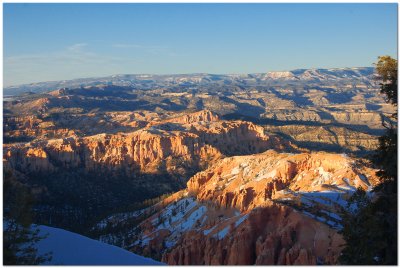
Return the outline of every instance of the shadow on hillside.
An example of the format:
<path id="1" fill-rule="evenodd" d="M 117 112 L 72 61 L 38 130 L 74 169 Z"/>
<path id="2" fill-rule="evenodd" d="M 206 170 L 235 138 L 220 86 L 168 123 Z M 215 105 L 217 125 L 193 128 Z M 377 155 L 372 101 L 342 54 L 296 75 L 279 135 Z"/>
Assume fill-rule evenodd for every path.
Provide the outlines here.
<path id="1" fill-rule="evenodd" d="M 276 95 L 278 98 L 286 100 L 295 102 L 297 105 L 302 106 L 312 106 L 314 105 L 312 101 L 311 101 L 306 97 L 305 97 L 301 94 L 296 92 L 295 91 L 293 95 L 283 94 L 282 94 L 274 88 L 272 86 L 270 89 L 272 93 Z"/>
<path id="2" fill-rule="evenodd" d="M 352 125 L 335 122 L 329 123 L 318 122 L 312 121 L 296 121 L 298 120 L 285 121 L 273 119 L 255 117 L 238 113 L 232 113 L 228 114 L 222 115 L 222 119 L 227 120 L 240 120 L 252 122 L 256 124 L 262 125 L 285 126 L 289 125 L 312 126 L 326 126 L 333 127 L 331 126 L 339 127 L 343 127 L 348 129 L 366 133 L 372 135 L 378 136 L 383 134 L 384 130 L 380 129 L 373 129 L 365 125 Z"/>
<path id="3" fill-rule="evenodd" d="M 258 117 L 263 113 L 265 112 L 265 109 L 259 106 L 252 105 L 248 103 L 242 103 L 234 100 L 228 97 L 222 96 L 219 99 L 227 103 L 233 104 L 236 106 L 236 110 L 239 110 L 246 114 L 248 116 L 254 117 Z"/>
<path id="4" fill-rule="evenodd" d="M 334 93 L 328 94 L 324 97 L 331 103 L 334 104 L 342 104 L 351 102 L 353 97 L 357 95 L 356 94 L 352 92 L 342 92 L 338 93 Z"/>

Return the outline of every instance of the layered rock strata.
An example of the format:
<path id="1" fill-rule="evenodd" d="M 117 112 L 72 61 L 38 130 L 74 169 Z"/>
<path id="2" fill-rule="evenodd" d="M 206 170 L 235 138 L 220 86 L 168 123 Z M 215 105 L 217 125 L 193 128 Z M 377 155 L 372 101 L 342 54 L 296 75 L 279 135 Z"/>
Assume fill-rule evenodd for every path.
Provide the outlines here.
<path id="1" fill-rule="evenodd" d="M 342 229 L 340 211 L 348 208 L 347 200 L 359 186 L 369 192 L 378 182 L 375 171 L 359 163 L 356 159 L 343 155 L 323 153 L 286 154 L 270 150 L 264 153 L 247 156 L 238 156 L 222 159 L 206 170 L 196 174 L 187 182 L 187 189 L 164 201 L 153 208 L 159 211 L 139 225 L 140 234 L 131 238 L 133 242 L 128 248 L 134 251 L 151 256 L 155 252 L 163 252 L 162 259 L 166 263 L 176 265 L 228 265 L 309 264 L 336 264 L 343 241 L 337 230 Z"/>

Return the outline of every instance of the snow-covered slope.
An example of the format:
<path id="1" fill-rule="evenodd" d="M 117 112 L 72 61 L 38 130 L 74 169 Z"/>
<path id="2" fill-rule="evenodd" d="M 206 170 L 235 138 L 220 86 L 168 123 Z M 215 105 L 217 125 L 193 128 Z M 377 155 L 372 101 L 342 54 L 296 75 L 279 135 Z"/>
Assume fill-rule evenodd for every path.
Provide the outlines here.
<path id="1" fill-rule="evenodd" d="M 266 73 L 240 74 L 209 74 L 205 73 L 197 74 L 176 74 L 164 75 L 126 74 L 92 78 L 83 78 L 70 80 L 42 82 L 20 85 L 4 87 L 4 95 L 16 95 L 26 92 L 44 92 L 60 88 L 78 88 L 81 86 L 91 86 L 111 84 L 117 86 L 132 86 L 136 88 L 148 89 L 158 87 L 165 87 L 179 85 L 193 86 L 200 85 L 205 86 L 218 85 L 265 85 L 265 82 L 277 80 L 281 82 L 285 81 L 296 82 L 309 82 L 313 81 L 317 82 L 338 81 L 351 81 L 355 83 L 372 82 L 374 75 L 374 67 L 360 67 L 358 68 L 343 68 L 321 69 L 300 69 L 289 71 L 274 71 Z"/>
<path id="2" fill-rule="evenodd" d="M 87 237 L 61 229 L 40 225 L 38 227 L 40 231 L 40 235 L 48 235 L 46 238 L 38 242 L 36 246 L 37 246 L 39 254 L 44 254 L 52 251 L 52 260 L 45 264 L 56 265 L 62 264 L 63 265 L 161 265 L 163 264 L 154 260 L 137 255 L 123 249 L 91 239 Z"/>

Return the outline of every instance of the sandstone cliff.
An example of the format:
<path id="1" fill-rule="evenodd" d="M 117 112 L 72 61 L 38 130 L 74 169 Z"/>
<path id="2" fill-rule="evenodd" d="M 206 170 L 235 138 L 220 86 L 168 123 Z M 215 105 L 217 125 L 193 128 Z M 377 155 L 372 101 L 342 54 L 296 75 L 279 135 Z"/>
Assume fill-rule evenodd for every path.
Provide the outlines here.
<path id="1" fill-rule="evenodd" d="M 163 255 L 162 261 L 172 265 L 255 265 L 296 265 L 335 264 L 340 250 L 340 246 L 343 242 L 342 238 L 333 230 L 324 225 L 298 213 L 292 209 L 271 203 L 264 207 L 259 208 L 244 216 L 239 216 L 229 221 L 224 229 L 217 229 L 207 235 L 201 232 L 189 231 L 177 242 L 178 246 Z M 226 227 L 230 231 L 227 235 Z M 243 222 L 238 225 L 239 220 Z"/>
<path id="2" fill-rule="evenodd" d="M 161 117 L 156 113 L 108 114 L 112 119 L 120 125 L 129 123 L 128 118 L 133 117 L 138 123 L 134 131 L 122 133 L 105 133 L 82 137 L 75 135 L 59 139 L 36 139 L 27 143 L 22 142 L 3 145 L 3 158 L 4 168 L 13 172 L 31 186 L 40 188 L 39 203 L 41 207 L 38 214 L 42 224 L 51 224 L 63 227 L 80 226 L 81 221 L 88 224 L 93 216 L 125 208 L 131 205 L 137 206 L 145 200 L 176 191 L 182 188 L 193 174 L 208 167 L 223 157 L 235 154 L 249 154 L 273 148 L 277 150 L 297 150 L 290 144 L 275 136 L 264 133 L 264 129 L 249 122 L 219 120 L 218 116 L 208 111 L 203 111 L 195 113 Z M 37 118 L 26 118 L 14 124 L 35 127 Z"/>
<path id="3" fill-rule="evenodd" d="M 250 156 L 237 156 L 221 160 L 210 169 L 197 173 L 188 181 L 187 186 L 188 191 L 196 195 L 198 200 L 211 200 L 225 207 L 235 207 L 244 212 L 256 207 L 267 199 L 291 198 L 291 201 L 301 201 L 307 193 L 316 192 L 340 192 L 361 187 L 366 191 L 378 182 L 374 170 L 356 164 L 356 160 L 343 155 L 323 153 L 307 153 L 292 155 L 268 151 L 261 154 Z"/>
<path id="4" fill-rule="evenodd" d="M 152 208 L 160 211 L 139 225 L 140 234 L 126 239 L 126 244 L 132 243 L 128 248 L 139 253 L 161 258 L 154 253 L 163 251 L 162 260 L 169 264 L 209 264 L 217 265 L 226 264 L 234 265 L 269 264 L 335 264 L 340 252 L 340 247 L 343 242 L 337 231 L 341 229 L 341 217 L 339 211 L 347 208 L 347 199 L 359 186 L 368 191 L 378 183 L 374 170 L 360 164 L 357 160 L 344 155 L 321 153 L 284 154 L 270 150 L 262 154 L 224 158 L 206 170 L 196 174 L 188 182 L 185 190 Z"/>
<path id="5" fill-rule="evenodd" d="M 265 126 L 266 131 L 274 133 L 288 135 L 298 146 L 308 148 L 315 150 L 346 151 L 356 153 L 362 153 L 367 151 L 376 150 L 378 143 L 378 137 L 368 134 L 348 129 L 349 128 L 330 126 L 315 126 L 293 125 L 276 126 L 270 125 Z"/>
<path id="6" fill-rule="evenodd" d="M 78 137 L 74 136 L 61 139 L 53 139 L 28 143 L 13 144 L 4 146 L 4 159 L 11 168 L 24 172 L 49 172 L 62 169 L 81 168 L 88 170 L 124 170 L 128 176 L 136 170 L 153 173 L 165 170 L 170 171 L 178 168 L 178 162 L 184 162 L 195 167 L 211 163 L 223 155 L 256 153 L 270 149 L 291 149 L 290 144 L 274 136 L 266 135 L 262 128 L 251 123 L 242 121 L 222 121 L 215 115 L 208 111 L 196 113 L 153 123 L 146 127 L 130 133 L 106 134 L 101 134 L 85 137 Z"/>

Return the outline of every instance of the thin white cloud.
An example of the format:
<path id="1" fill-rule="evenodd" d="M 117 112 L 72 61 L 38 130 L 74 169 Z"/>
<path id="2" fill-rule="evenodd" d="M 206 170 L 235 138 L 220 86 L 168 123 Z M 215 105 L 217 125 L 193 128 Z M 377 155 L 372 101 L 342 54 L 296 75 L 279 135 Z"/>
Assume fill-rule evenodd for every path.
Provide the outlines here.
<path id="1" fill-rule="evenodd" d="M 72 51 L 80 51 L 84 48 L 88 46 L 88 44 L 86 43 L 76 43 L 78 44 L 74 44 L 68 47 L 67 46 L 67 50 Z"/>
<path id="2" fill-rule="evenodd" d="M 142 57 L 149 58 L 154 57 L 159 58 L 183 56 L 164 46 L 133 44 L 119 43 L 111 44 L 112 47 L 121 49 L 122 53 L 115 55 L 103 53 L 101 54 L 90 51 L 91 45 L 83 42 L 70 45 L 59 51 L 11 56 L 4 58 L 4 86 L 23 84 L 27 83 L 44 81 L 72 79 L 74 78 L 104 76 L 119 73 L 141 73 L 145 65 L 146 60 Z M 137 49 L 137 53 L 133 52 Z"/>
<path id="3" fill-rule="evenodd" d="M 12 56 L 4 58 L 4 86 L 19 84 L 42 81 L 70 79 L 79 77 L 107 75 L 122 72 L 127 65 L 136 63 L 131 58 L 106 55 L 100 55 L 91 51 L 87 50 L 89 44 L 83 43 L 79 43 L 67 47 L 62 50 L 54 52 L 43 53 Z"/>
<path id="4" fill-rule="evenodd" d="M 115 43 L 111 45 L 116 48 L 128 48 L 145 49 L 166 49 L 168 48 L 164 46 L 152 45 L 144 45 L 138 44 L 120 43 Z"/>
<path id="5" fill-rule="evenodd" d="M 101 55 L 82 49 L 88 45 L 87 44 L 80 44 L 76 44 L 68 47 L 64 50 L 56 52 L 35 54 L 23 55 L 14 56 L 6 57 L 4 61 L 6 65 L 11 66 L 15 66 L 23 64 L 38 64 L 40 65 L 45 63 L 64 64 L 100 63 L 106 63 L 112 61 L 122 61 L 125 59 L 117 57 L 104 55 Z"/>
<path id="6" fill-rule="evenodd" d="M 115 43 L 117 44 L 113 44 L 112 47 L 117 48 L 129 49 L 130 48 L 144 48 L 144 46 L 135 44 L 131 44 Z"/>
<path id="7" fill-rule="evenodd" d="M 111 47 L 122 49 L 134 49 L 146 52 L 147 53 L 154 55 L 177 56 L 178 56 L 178 54 L 172 51 L 167 47 L 163 46 L 151 45 L 129 44 L 125 43 L 116 43 L 111 45 L 113 46 Z"/>

